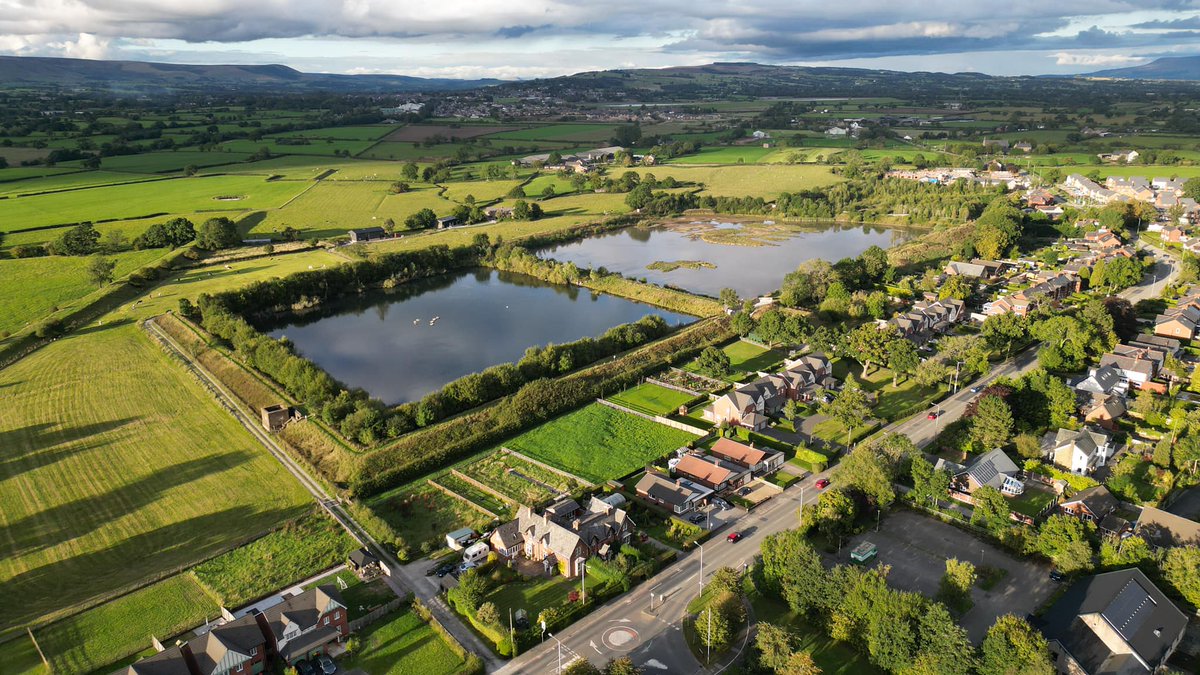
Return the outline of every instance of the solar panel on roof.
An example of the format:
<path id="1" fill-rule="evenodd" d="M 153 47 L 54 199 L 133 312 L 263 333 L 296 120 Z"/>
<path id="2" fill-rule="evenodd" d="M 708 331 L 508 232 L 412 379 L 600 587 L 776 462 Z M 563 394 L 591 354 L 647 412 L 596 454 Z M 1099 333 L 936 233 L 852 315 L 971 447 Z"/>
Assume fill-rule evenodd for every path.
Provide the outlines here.
<path id="1" fill-rule="evenodd" d="M 991 460 L 987 460 L 979 463 L 971 469 L 971 473 L 980 484 L 987 484 L 999 473 Z"/>
<path id="2" fill-rule="evenodd" d="M 1154 600 L 1141 586 L 1136 580 L 1130 579 L 1122 589 L 1103 611 L 1102 615 L 1122 636 L 1127 641 L 1131 640 L 1147 617 L 1151 614 L 1156 604 Z"/>

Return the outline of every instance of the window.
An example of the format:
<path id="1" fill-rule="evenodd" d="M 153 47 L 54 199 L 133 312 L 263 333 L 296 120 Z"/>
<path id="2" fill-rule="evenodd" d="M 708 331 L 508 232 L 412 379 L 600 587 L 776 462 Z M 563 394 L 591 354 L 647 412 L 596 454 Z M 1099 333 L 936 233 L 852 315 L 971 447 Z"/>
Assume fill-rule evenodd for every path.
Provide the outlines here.
<path id="1" fill-rule="evenodd" d="M 324 618 L 324 625 L 328 626 L 330 622 L 330 618 L 328 616 Z"/>
<path id="2" fill-rule="evenodd" d="M 335 610 L 333 614 L 333 618 L 336 620 L 340 618 L 340 610 Z"/>
<path id="3" fill-rule="evenodd" d="M 258 647 L 252 647 L 250 651 L 250 655 L 252 656 L 256 656 L 258 651 Z"/>

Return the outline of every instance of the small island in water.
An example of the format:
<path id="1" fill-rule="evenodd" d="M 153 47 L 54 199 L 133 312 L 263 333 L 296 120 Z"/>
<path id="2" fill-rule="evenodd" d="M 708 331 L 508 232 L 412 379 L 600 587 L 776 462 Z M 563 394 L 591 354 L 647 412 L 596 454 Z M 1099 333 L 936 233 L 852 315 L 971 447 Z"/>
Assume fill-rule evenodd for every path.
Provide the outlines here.
<path id="1" fill-rule="evenodd" d="M 656 271 L 669 272 L 679 269 L 717 269 L 716 265 L 707 261 L 697 260 L 680 260 L 678 261 L 655 261 L 646 266 L 647 269 Z"/>

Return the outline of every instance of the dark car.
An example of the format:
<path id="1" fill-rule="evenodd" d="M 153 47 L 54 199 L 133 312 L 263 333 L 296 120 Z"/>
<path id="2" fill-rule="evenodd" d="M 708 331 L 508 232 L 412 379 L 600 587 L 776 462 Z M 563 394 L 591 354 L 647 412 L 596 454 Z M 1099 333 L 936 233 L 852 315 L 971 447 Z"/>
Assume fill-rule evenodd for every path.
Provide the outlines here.
<path id="1" fill-rule="evenodd" d="M 334 675 L 337 671 L 337 664 L 327 655 L 319 655 L 316 659 L 323 675 Z"/>
<path id="2" fill-rule="evenodd" d="M 1050 579 L 1055 582 L 1061 582 L 1065 580 L 1065 575 L 1060 571 L 1056 569 L 1052 569 L 1049 574 Z"/>
<path id="3" fill-rule="evenodd" d="M 453 562 L 444 562 L 436 567 L 435 574 L 440 578 L 445 576 L 456 570 L 457 564 Z"/>
<path id="4" fill-rule="evenodd" d="M 981 385 L 977 385 L 970 388 L 970 392 L 973 393 L 978 393 L 983 390 L 983 386 Z"/>
<path id="5" fill-rule="evenodd" d="M 817 489 L 822 490 L 829 486 L 830 480 L 826 478 L 823 478 L 816 481 L 815 485 Z"/>
<path id="6" fill-rule="evenodd" d="M 697 524 L 701 523 L 706 521 L 706 515 L 701 513 L 697 513 L 692 515 L 687 519 L 692 523 Z"/>
<path id="7" fill-rule="evenodd" d="M 299 675 L 318 675 L 318 669 L 310 662 L 306 660 L 302 660 L 297 662 L 294 666 L 298 674 Z"/>
<path id="8" fill-rule="evenodd" d="M 735 543 L 741 539 L 742 535 L 738 532 L 731 532 L 727 537 L 727 541 L 731 543 Z"/>

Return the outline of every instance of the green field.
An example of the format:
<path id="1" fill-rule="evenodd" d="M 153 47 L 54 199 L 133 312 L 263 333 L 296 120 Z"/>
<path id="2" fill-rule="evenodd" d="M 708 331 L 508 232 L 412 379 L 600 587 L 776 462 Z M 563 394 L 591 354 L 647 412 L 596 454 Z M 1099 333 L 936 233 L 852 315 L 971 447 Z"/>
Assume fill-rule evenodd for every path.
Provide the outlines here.
<path id="1" fill-rule="evenodd" d="M 610 401 L 637 411 L 653 415 L 667 415 L 677 412 L 678 408 L 689 403 L 695 396 L 687 394 L 652 383 L 645 383 L 608 397 Z"/>
<path id="2" fill-rule="evenodd" d="M 286 586 L 344 562 L 349 554 L 358 547 L 354 540 L 338 525 L 322 512 L 315 512 L 248 544 L 198 565 L 193 570 L 195 577 L 227 607 L 236 608 L 270 594 Z"/>
<path id="3" fill-rule="evenodd" d="M 593 482 L 616 479 L 644 466 L 647 462 L 657 459 L 695 439 L 694 435 L 624 413 L 597 402 L 544 424 L 509 441 L 506 446 L 536 459 Z"/>
<path id="4" fill-rule="evenodd" d="M 629 169 L 644 175 L 651 172 L 660 179 L 671 176 L 678 180 L 705 185 L 704 193 L 720 196 L 772 198 L 783 192 L 798 192 L 836 183 L 844 179 L 832 174 L 829 167 L 806 165 L 695 166 L 670 165 L 658 167 L 645 167 Z"/>
<path id="5" fill-rule="evenodd" d="M 341 665 L 347 670 L 360 669 L 370 675 L 453 675 L 462 671 L 466 663 L 445 642 L 437 632 L 410 609 L 404 608 L 373 624 L 363 633 L 360 653 L 343 661 Z"/>
<path id="6" fill-rule="evenodd" d="M 297 138 L 320 139 L 349 140 L 376 140 L 393 131 L 398 127 L 390 125 L 368 125 L 360 126 L 331 127 L 294 131 L 272 135 L 271 138 Z"/>
<path id="7" fill-rule="evenodd" d="M 227 141 L 219 146 L 222 151 L 246 153 L 250 154 L 265 148 L 273 155 L 304 155 L 333 156 L 347 152 L 352 156 L 359 154 L 374 144 L 374 140 L 295 139 L 299 141 L 307 140 L 307 143 L 297 142 L 283 142 L 276 138 L 264 138 L 257 141 L 242 139 Z"/>
<path id="8" fill-rule="evenodd" d="M 445 547 L 444 534 L 463 527 L 481 528 L 486 526 L 492 521 L 487 516 L 456 499 L 447 495 L 426 483 L 422 482 L 412 485 L 408 485 L 372 498 L 368 504 L 370 508 L 378 513 L 398 532 L 408 546 L 415 548 L 428 541 L 435 547 Z"/>
<path id="9" fill-rule="evenodd" d="M 0 231 L 9 232 L 29 228 L 89 221 L 124 219 L 160 214 L 211 211 L 216 215 L 266 208 L 277 208 L 312 184 L 298 181 L 268 181 L 258 176 L 236 176 L 230 175 L 188 178 L 83 189 L 68 192 L 0 200 Z"/>
<path id="10" fill-rule="evenodd" d="M 100 186 L 158 180 L 159 177 L 100 170 L 94 171 L 79 171 L 23 180 L 18 180 L 0 184 L 0 195 L 13 196 Z"/>
<path id="11" fill-rule="evenodd" d="M 760 345 L 744 340 L 738 340 L 722 347 L 722 351 L 730 358 L 731 373 L 730 378 L 735 381 L 740 379 L 747 373 L 753 373 L 770 370 L 781 365 L 785 354 L 777 350 L 769 349 Z M 694 360 L 683 367 L 690 372 L 698 372 L 696 361 Z"/>
<path id="12" fill-rule="evenodd" d="M 670 160 L 669 164 L 754 164 L 762 160 L 775 152 L 775 148 L 764 148 L 759 145 L 745 145 L 743 146 L 728 146 L 704 148 L 695 153 L 677 157 Z"/>
<path id="13" fill-rule="evenodd" d="M 188 151 L 165 151 L 102 158 L 101 168 L 110 171 L 130 172 L 150 174 L 180 171 L 190 165 L 198 167 L 207 167 L 231 164 L 241 162 L 250 157 L 248 152 L 221 151 L 216 152 Z"/>
<path id="14" fill-rule="evenodd" d="M 22 634 L 7 642 L 0 643 L 0 663 L 4 664 L 6 675 L 48 675 L 49 671 L 43 663 L 32 640 Z"/>
<path id="15" fill-rule="evenodd" d="M 502 493 L 519 503 L 531 506 L 554 499 L 558 494 L 538 483 L 548 485 L 559 492 L 571 493 L 583 486 L 578 482 L 511 455 L 497 452 L 488 455 L 484 458 L 461 467 L 458 470 L 470 477 Z"/>
<path id="16" fill-rule="evenodd" d="M 87 268 L 91 260 L 85 257 L 41 257 L 36 258 L 0 260 L 0 334 L 14 332 L 48 314 L 56 308 L 62 307 L 99 289 L 88 280 Z M 119 253 L 110 258 L 116 262 L 114 274 L 119 278 L 147 264 L 152 263 L 168 253 L 164 248 Z"/>
<path id="17" fill-rule="evenodd" d="M 212 555 L 305 511 L 308 495 L 211 397 L 182 366 L 170 360 L 136 325 L 112 323 L 62 338 L 0 372 L 0 431 L 0 596 L 23 599 L 5 613 L 0 630 L 10 629 L 99 598 Z"/>
<path id="18" fill-rule="evenodd" d="M 404 219 L 422 208 L 430 208 L 440 216 L 447 215 L 455 205 L 437 195 L 437 188 L 416 188 L 404 194 L 389 194 L 388 189 L 389 183 L 381 181 L 322 181 L 282 209 L 268 211 L 265 218 L 249 231 L 254 234 L 270 234 L 291 226 L 299 230 L 306 236 L 328 237 L 344 235 L 351 229 L 383 225 L 387 218 L 393 219 L 398 229 L 403 229 Z"/>
<path id="19" fill-rule="evenodd" d="M 593 142 L 607 146 L 617 124 L 571 124 L 567 123 L 543 126 L 492 134 L 486 137 L 495 141 L 501 140 L 532 141 Z"/>
<path id="20" fill-rule="evenodd" d="M 205 593 L 190 575 L 180 574 L 36 631 L 35 636 L 56 674 L 83 674 L 104 668 L 130 656 L 151 648 L 150 635 L 163 640 L 220 616 L 220 606 Z"/>

